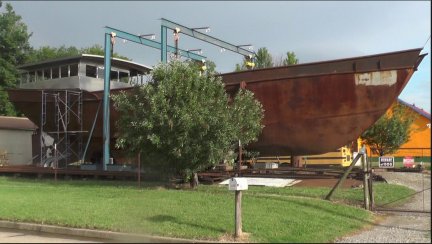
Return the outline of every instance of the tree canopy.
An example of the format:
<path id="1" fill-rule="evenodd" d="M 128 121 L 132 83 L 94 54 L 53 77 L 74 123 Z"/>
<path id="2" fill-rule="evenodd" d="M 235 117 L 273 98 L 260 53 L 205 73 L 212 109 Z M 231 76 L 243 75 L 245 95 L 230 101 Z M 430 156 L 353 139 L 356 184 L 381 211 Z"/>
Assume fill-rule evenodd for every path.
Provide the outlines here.
<path id="1" fill-rule="evenodd" d="M 96 45 L 79 49 L 73 46 L 67 47 L 63 45 L 57 48 L 58 47 L 43 46 L 37 49 L 32 49 L 29 54 L 27 62 L 36 62 L 50 59 L 66 57 L 75 56 L 82 54 L 91 54 L 104 56 L 104 47 L 98 44 L 94 44 Z M 130 60 L 129 58 L 120 55 L 114 52 L 112 57 L 114 57 L 126 60 Z"/>
<path id="2" fill-rule="evenodd" d="M 393 153 L 397 151 L 401 145 L 405 143 L 409 140 L 410 134 L 410 127 L 412 123 L 415 119 L 415 114 L 412 112 L 405 106 L 399 103 L 396 103 L 389 112 L 384 115 L 373 125 L 364 132 L 361 137 L 363 140 L 373 151 L 381 156 Z"/>
<path id="3" fill-rule="evenodd" d="M 180 173 L 186 176 L 220 162 L 239 140 L 246 144 L 256 140 L 263 127 L 261 123 L 263 116 L 262 105 L 255 99 L 250 91 L 242 90 L 231 101 L 226 92 L 220 77 L 206 74 L 200 75 L 196 67 L 187 62 L 173 61 L 167 64 L 159 64 L 151 72 L 152 79 L 146 85 L 136 88 L 131 94 L 123 93 L 113 97 L 115 108 L 120 112 L 121 116 L 117 124 L 120 133 L 116 145 L 121 148 L 125 148 L 133 155 L 140 151 L 148 157 L 152 157 L 152 161 L 157 163 L 159 167 L 164 168 L 174 174 Z"/>
<path id="4" fill-rule="evenodd" d="M 13 106 L 9 101 L 7 93 L 4 89 L 7 88 L 12 88 L 16 86 L 16 81 L 19 77 L 19 73 L 16 67 L 26 62 L 28 52 L 31 48 L 29 43 L 29 39 L 32 34 L 28 32 L 26 24 L 22 20 L 21 16 L 17 15 L 13 9 L 12 4 L 6 3 L 4 12 L 0 12 L 0 115 L 14 116 L 18 115 Z M 0 0 L 0 11 L 3 5 Z"/>
<path id="5" fill-rule="evenodd" d="M 286 57 L 283 61 L 283 65 L 285 66 L 289 65 L 298 64 L 299 61 L 296 56 L 294 52 L 287 52 L 287 56 Z"/>
<path id="6" fill-rule="evenodd" d="M 273 57 L 269 52 L 267 48 L 263 47 L 259 48 L 256 54 L 255 59 L 255 68 L 257 69 L 273 67 L 284 66 L 296 64 L 299 62 L 294 52 L 287 52 L 286 54 L 286 58 L 282 57 L 278 59 Z M 248 59 L 244 58 L 242 64 L 236 64 L 235 71 L 247 70 L 247 66 L 246 65 L 247 60 Z"/>

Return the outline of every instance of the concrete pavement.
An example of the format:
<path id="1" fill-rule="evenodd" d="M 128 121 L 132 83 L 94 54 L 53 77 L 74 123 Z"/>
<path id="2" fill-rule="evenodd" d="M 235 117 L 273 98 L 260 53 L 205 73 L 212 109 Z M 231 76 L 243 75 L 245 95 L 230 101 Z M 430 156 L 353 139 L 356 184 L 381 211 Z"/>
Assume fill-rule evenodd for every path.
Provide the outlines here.
<path id="1" fill-rule="evenodd" d="M 99 239 L 91 238 L 82 238 L 74 236 L 62 235 L 48 234 L 34 231 L 16 230 L 17 229 L 0 228 L 0 243 L 103 243 L 107 241 Z"/>
<path id="2" fill-rule="evenodd" d="M 74 228 L 28 223 L 16 222 L 0 220 L 0 243 L 26 243 L 31 242 L 35 243 L 56 242 L 68 242 L 73 243 L 77 242 L 86 243 L 105 243 L 109 242 L 124 243 L 186 243 L 215 243 L 217 242 L 185 239 L 153 236 L 140 234 L 125 233 L 106 231 Z"/>

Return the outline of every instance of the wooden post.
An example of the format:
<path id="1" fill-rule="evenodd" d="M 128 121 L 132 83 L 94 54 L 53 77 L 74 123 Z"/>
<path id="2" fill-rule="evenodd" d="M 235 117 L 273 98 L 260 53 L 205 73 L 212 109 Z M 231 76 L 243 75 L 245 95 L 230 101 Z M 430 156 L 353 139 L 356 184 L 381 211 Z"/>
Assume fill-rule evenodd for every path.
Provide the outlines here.
<path id="1" fill-rule="evenodd" d="M 360 158 L 363 155 L 362 152 L 359 152 L 352 162 L 350 166 L 348 168 L 344 173 L 343 175 L 332 189 L 325 198 L 326 200 L 330 200 L 331 197 L 334 192 L 344 181 L 356 163 Z"/>
<path id="2" fill-rule="evenodd" d="M 241 237 L 242 233 L 242 212 L 241 207 L 242 191 L 237 191 L 239 190 L 235 191 L 235 238 L 237 238 Z"/>
<path id="3" fill-rule="evenodd" d="M 138 154 L 138 160 L 137 164 L 138 162 L 138 168 L 137 166 L 138 170 L 138 185 L 139 189 L 141 185 L 140 183 L 141 179 L 140 181 L 141 172 L 141 168 L 140 165 L 141 165 L 140 161 L 141 155 L 141 151 L 139 151 Z"/>
<path id="4" fill-rule="evenodd" d="M 239 159 L 237 169 L 238 167 L 237 171 L 238 169 L 237 173 L 238 171 L 238 175 L 239 177 L 241 173 L 242 157 L 242 147 L 240 139 L 239 141 Z"/>
<path id="5" fill-rule="evenodd" d="M 54 168 L 55 182 L 57 182 L 57 172 L 58 164 L 57 151 L 56 142 L 54 145 L 54 160 L 53 165 L 54 163 Z"/>
<path id="6" fill-rule="evenodd" d="M 368 171 L 369 173 L 368 178 L 369 182 L 368 187 L 369 185 L 370 204 L 370 210 L 374 210 L 375 206 L 373 190 L 373 173 L 370 159 L 368 158 L 367 162 L 368 166 Z"/>
<path id="7" fill-rule="evenodd" d="M 364 154 L 363 153 L 361 160 L 362 160 L 363 172 L 363 180 L 364 198 L 364 208 L 367 210 L 369 210 L 370 205 L 369 198 L 368 174 L 367 170 L 368 166 L 366 161 L 365 158 Z"/>

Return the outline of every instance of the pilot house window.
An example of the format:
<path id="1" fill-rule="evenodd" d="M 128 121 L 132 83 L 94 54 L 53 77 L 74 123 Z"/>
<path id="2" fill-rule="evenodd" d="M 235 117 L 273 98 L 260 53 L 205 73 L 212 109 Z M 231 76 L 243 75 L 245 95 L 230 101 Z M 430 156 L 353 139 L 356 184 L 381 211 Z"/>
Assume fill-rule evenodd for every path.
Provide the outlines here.
<path id="1" fill-rule="evenodd" d="M 70 67 L 70 74 L 71 78 L 73 76 L 78 76 L 78 64 L 71 64 Z"/>
<path id="2" fill-rule="evenodd" d="M 56 79 L 59 78 L 59 67 L 53 67 L 52 70 L 52 79 Z"/>
<path id="3" fill-rule="evenodd" d="M 110 80 L 113 81 L 118 81 L 119 77 L 119 75 L 118 71 L 112 70 L 111 69 L 110 76 Z"/>
<path id="4" fill-rule="evenodd" d="M 49 69 L 44 69 L 43 73 L 44 79 L 44 80 L 51 79 L 51 70 Z"/>
<path id="5" fill-rule="evenodd" d="M 96 78 L 97 76 L 97 67 L 95 66 L 90 65 L 86 65 L 86 75 L 87 77 L 91 77 Z"/>
<path id="6" fill-rule="evenodd" d="M 129 81 L 129 74 L 125 72 L 119 71 L 119 74 L 120 82 L 128 83 Z"/>
<path id="7" fill-rule="evenodd" d="M 69 72 L 68 67 L 66 64 L 65 66 L 61 66 L 61 76 L 62 78 L 67 77 L 69 76 Z"/>
<path id="8" fill-rule="evenodd" d="M 29 73 L 29 80 L 30 84 L 31 82 L 35 82 L 36 80 L 35 73 L 36 72 L 32 71 L 30 72 Z"/>
<path id="9" fill-rule="evenodd" d="M 36 76 L 37 76 L 36 80 L 39 81 L 43 80 L 43 71 L 41 70 L 37 70 L 36 72 Z"/>

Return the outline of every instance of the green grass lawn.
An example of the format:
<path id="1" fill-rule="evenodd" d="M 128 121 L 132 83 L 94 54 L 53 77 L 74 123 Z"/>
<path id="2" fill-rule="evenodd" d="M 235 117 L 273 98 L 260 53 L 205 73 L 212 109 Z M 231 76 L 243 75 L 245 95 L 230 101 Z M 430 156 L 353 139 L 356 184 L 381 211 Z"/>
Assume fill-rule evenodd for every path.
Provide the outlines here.
<path id="1" fill-rule="evenodd" d="M 150 183 L 138 190 L 135 182 L 61 180 L 56 183 L 50 180 L 19 179 L 0 177 L 0 219 L 7 220 L 59 225 L 64 226 L 138 233 L 175 237 L 209 240 L 218 240 L 222 237 L 232 235 L 234 231 L 234 193 L 227 190 L 227 186 L 214 186 L 200 185 L 197 190 L 182 190 L 166 189 Z M 373 222 L 373 214 L 357 207 L 329 202 L 321 199 L 329 192 L 330 188 L 311 188 L 291 187 L 285 188 L 252 187 L 243 194 L 243 231 L 249 233 L 249 242 L 330 242 L 336 238 L 345 235 Z M 375 190 L 377 204 L 391 201 L 412 193 L 408 188 L 385 184 L 376 184 Z M 339 189 L 333 199 L 359 204 L 362 200 L 362 189 Z"/>

